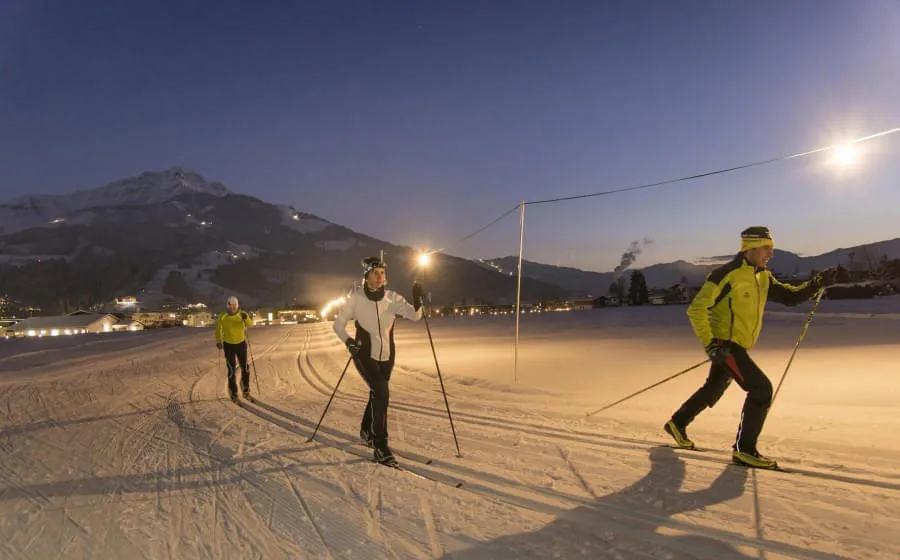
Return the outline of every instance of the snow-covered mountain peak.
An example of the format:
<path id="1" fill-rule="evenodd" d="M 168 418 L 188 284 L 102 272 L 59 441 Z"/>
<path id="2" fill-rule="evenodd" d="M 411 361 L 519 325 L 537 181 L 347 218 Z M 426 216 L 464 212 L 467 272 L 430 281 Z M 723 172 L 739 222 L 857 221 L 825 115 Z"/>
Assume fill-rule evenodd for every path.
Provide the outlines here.
<path id="1" fill-rule="evenodd" d="M 163 171 L 147 171 L 135 177 L 122 179 L 98 188 L 81 190 L 66 194 L 52 195 L 30 195 L 12 200 L 3 205 L 9 207 L 32 208 L 39 211 L 51 211 L 57 213 L 66 213 L 87 208 L 109 206 L 157 204 L 186 193 L 201 193 L 217 196 L 225 196 L 231 192 L 219 182 L 208 182 L 199 174 L 183 167 L 173 167 Z"/>
<path id="2" fill-rule="evenodd" d="M 224 185 L 218 182 L 209 182 L 196 172 L 179 166 L 160 171 L 147 171 L 135 177 L 122 179 L 98 188 L 76 191 L 71 193 L 54 195 L 31 195 L 20 197 L 0 205 L 0 216 L 6 233 L 17 230 L 71 218 L 80 211 L 103 207 L 134 206 L 161 204 L 173 198 L 186 194 L 202 194 L 223 197 L 231 193 Z"/>

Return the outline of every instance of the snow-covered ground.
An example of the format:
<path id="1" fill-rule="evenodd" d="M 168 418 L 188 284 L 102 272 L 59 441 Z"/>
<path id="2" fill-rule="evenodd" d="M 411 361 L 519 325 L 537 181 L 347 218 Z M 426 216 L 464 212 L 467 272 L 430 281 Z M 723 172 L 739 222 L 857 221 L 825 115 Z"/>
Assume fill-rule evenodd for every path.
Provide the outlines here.
<path id="1" fill-rule="evenodd" d="M 735 385 L 691 426 L 690 434 L 706 452 L 673 451 L 660 426 L 706 376 L 702 367 L 589 418 L 590 412 L 704 359 L 687 324 L 683 306 L 610 309 L 522 316 L 517 373 L 514 367 L 514 317 L 433 319 L 429 321 L 462 457 L 457 452 L 424 324 L 397 322 L 398 361 L 392 378 L 391 441 L 402 462 L 444 482 L 435 482 L 373 464 L 356 438 L 366 390 L 351 365 L 313 443 L 307 441 L 348 359 L 327 323 L 253 329 L 251 341 L 260 387 L 258 404 L 239 408 L 227 401 L 223 364 L 210 330 L 179 329 L 50 339 L 0 341 L 0 558 L 458 558 L 462 559 L 535 558 L 900 558 L 900 390 L 900 298 L 863 302 L 823 301 L 773 406 L 759 445 L 793 472 L 753 471 L 727 464 L 744 394 Z M 777 385 L 810 308 L 791 310 L 772 306 L 755 358 Z"/>

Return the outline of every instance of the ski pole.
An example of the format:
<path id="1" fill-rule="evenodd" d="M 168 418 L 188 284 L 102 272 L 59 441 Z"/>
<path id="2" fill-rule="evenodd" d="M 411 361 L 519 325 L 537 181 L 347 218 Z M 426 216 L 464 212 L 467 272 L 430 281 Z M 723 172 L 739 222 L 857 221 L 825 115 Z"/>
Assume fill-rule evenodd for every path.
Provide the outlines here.
<path id="1" fill-rule="evenodd" d="M 663 384 L 671 380 L 695 369 L 710 361 L 709 358 L 705 360 L 680 371 L 668 377 L 645 388 L 631 394 L 603 407 L 593 411 L 585 413 L 586 417 L 588 417 L 608 409 L 616 405 L 626 401 L 653 388 Z"/>
<path id="2" fill-rule="evenodd" d="M 316 425 L 313 433 L 307 441 L 313 441 L 321 424 L 334 397 L 340 385 L 343 378 L 346 373 L 353 358 L 352 354 L 346 364 L 335 386 L 334 390 L 325 407 L 319 420 Z"/>
<path id="3" fill-rule="evenodd" d="M 250 365 L 254 375 L 255 382 L 257 389 L 257 395 L 261 397 L 261 393 L 258 378 L 258 374 L 255 365 L 255 360 L 253 356 L 252 348 L 249 337 L 245 333 L 245 337 L 247 342 L 248 349 L 250 356 Z"/>
<path id="4" fill-rule="evenodd" d="M 217 355 L 218 353 L 223 361 L 223 362 L 226 367 L 226 375 L 227 379 L 231 377 L 231 373 L 229 367 L 228 361 L 224 351 L 224 346 L 221 351 L 217 350 Z"/>
<path id="5" fill-rule="evenodd" d="M 430 328 L 426 314 L 426 310 L 423 301 L 423 318 L 425 321 L 425 325 L 433 355 L 437 373 L 440 383 L 441 389 L 443 396 L 455 444 L 457 453 L 457 457 L 462 457 L 459 446 L 454 426 L 447 396 L 443 382 L 434 345 Z"/>
<path id="6" fill-rule="evenodd" d="M 813 306 L 802 329 L 801 333 L 795 345 L 791 355 L 788 361 L 784 372 L 778 384 L 770 404 L 770 410 L 777 396 L 800 345 L 804 338 L 819 304 L 824 294 L 824 288 L 819 290 Z"/>

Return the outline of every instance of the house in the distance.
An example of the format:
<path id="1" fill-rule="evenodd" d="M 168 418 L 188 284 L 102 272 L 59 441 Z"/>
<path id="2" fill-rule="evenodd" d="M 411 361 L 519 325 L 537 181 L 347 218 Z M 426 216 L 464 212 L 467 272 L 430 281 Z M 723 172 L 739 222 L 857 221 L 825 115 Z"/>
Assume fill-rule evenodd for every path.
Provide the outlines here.
<path id="1" fill-rule="evenodd" d="M 78 310 L 67 315 L 55 316 L 33 317 L 22 320 L 7 328 L 8 336 L 25 337 L 59 336 L 66 335 L 111 332 L 114 325 L 118 323 L 118 318 L 111 314 L 92 313 Z"/>

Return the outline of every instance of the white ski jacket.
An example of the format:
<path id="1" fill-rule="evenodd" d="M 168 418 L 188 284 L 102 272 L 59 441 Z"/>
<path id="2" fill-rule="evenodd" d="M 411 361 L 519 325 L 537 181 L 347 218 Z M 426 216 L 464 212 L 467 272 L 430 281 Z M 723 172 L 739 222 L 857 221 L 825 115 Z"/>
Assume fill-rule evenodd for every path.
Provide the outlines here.
<path id="1" fill-rule="evenodd" d="M 349 296 L 347 301 L 343 304 L 333 325 L 333 330 L 344 344 L 350 337 L 345 329 L 348 321 L 355 320 L 356 332 L 356 339 L 362 346 L 360 354 L 369 356 L 376 361 L 393 361 L 394 355 L 393 325 L 396 318 L 400 317 L 415 321 L 421 320 L 423 313 L 423 306 L 417 311 L 403 296 L 391 290 L 385 290 L 383 298 L 377 302 L 368 298 L 363 288 L 356 288 Z"/>

